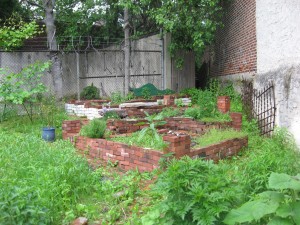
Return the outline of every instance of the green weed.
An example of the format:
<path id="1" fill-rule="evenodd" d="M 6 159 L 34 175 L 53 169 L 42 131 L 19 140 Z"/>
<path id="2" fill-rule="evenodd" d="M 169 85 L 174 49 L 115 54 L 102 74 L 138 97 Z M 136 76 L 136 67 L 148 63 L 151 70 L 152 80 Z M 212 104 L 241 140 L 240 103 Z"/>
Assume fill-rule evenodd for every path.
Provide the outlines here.
<path id="1" fill-rule="evenodd" d="M 204 147 L 213 144 L 230 139 L 237 138 L 245 137 L 246 136 L 245 133 L 241 132 L 231 129 L 222 130 L 218 129 L 212 129 L 208 131 L 208 132 L 201 136 L 194 139 L 194 141 L 196 144 L 197 145 L 193 148 L 202 147 Z"/>
<path id="2" fill-rule="evenodd" d="M 147 130 L 147 131 L 143 133 L 142 138 L 141 135 L 141 131 L 133 133 L 129 136 L 125 137 L 118 137 L 112 138 L 112 140 L 130 145 L 139 146 L 139 147 L 155 149 L 156 150 L 162 150 L 166 148 L 167 147 L 167 143 L 164 142 L 162 136 L 158 134 L 156 135 L 152 134 L 154 133 L 150 131 L 152 130 Z"/>
<path id="3" fill-rule="evenodd" d="M 161 196 L 160 200 L 156 202 L 149 212 L 142 218 L 143 224 L 180 224 L 184 225 L 201 224 L 216 224 L 223 219 L 225 215 L 229 210 L 239 195 L 238 188 L 226 176 L 227 171 L 222 167 L 214 164 L 210 161 L 204 161 L 197 159 L 192 159 L 188 157 L 184 157 L 179 160 L 171 160 L 166 171 L 159 175 L 157 182 L 153 189 L 153 195 Z"/>
<path id="4" fill-rule="evenodd" d="M 46 143 L 40 138 L 30 135 L 7 132 L 0 132 L 0 176 L 1 180 L 0 203 L 1 207 L 0 214 L 0 224 L 61 224 L 64 212 L 73 209 L 77 212 L 76 208 L 79 199 L 84 196 L 94 191 L 94 185 L 96 180 L 85 160 L 75 154 L 74 149 L 69 142 L 61 141 L 57 141 L 51 144 Z"/>

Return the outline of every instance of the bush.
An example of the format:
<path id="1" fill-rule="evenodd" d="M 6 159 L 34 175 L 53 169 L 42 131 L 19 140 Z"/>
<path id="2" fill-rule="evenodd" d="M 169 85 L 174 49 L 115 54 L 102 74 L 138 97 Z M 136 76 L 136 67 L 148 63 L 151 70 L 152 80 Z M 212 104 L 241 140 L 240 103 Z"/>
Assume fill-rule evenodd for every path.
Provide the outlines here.
<path id="1" fill-rule="evenodd" d="M 212 161 L 204 161 L 197 159 L 192 159 L 188 157 L 184 157 L 179 160 L 172 160 L 169 164 L 165 172 L 159 175 L 157 182 L 154 187 L 154 194 L 161 196 L 162 199 L 156 203 L 152 209 L 142 218 L 143 224 L 180 224 L 184 225 L 201 224 L 205 224 L 210 225 L 222 221 L 226 212 L 230 211 L 232 205 L 238 197 L 238 189 L 237 185 L 232 183 L 226 176 L 226 172 L 225 168 L 214 164 Z"/>
<path id="2" fill-rule="evenodd" d="M 86 125 L 82 127 L 80 133 L 82 136 L 86 136 L 90 138 L 103 138 L 105 133 L 106 127 L 106 121 L 103 119 L 93 119 Z"/>
<path id="3" fill-rule="evenodd" d="M 100 95 L 99 89 L 93 85 L 93 84 L 92 82 L 91 86 L 89 86 L 85 87 L 81 93 L 80 94 L 81 99 L 88 100 L 95 99 L 99 99 Z"/>

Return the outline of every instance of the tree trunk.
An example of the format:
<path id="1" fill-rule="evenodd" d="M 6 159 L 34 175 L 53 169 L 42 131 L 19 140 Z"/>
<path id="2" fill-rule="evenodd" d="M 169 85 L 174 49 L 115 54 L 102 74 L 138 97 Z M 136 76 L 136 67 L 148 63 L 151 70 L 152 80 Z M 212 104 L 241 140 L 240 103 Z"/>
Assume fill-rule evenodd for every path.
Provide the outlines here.
<path id="1" fill-rule="evenodd" d="M 129 91 L 130 81 L 130 31 L 129 16 L 129 12 L 128 8 L 125 8 L 124 13 L 124 26 L 125 44 L 124 48 L 125 58 L 125 63 L 124 61 L 125 67 L 125 79 L 124 90 L 124 94 L 127 95 Z"/>
<path id="2" fill-rule="evenodd" d="M 49 56 L 52 63 L 51 72 L 53 85 L 54 87 L 54 92 L 57 98 L 60 99 L 63 97 L 62 88 L 62 64 L 61 60 L 58 55 L 57 50 L 58 50 L 56 37 L 56 33 L 55 20 L 53 11 L 55 6 L 55 0 L 43 0 L 45 12 L 45 22 L 46 26 L 47 38 L 48 46 L 50 51 L 50 55 Z"/>

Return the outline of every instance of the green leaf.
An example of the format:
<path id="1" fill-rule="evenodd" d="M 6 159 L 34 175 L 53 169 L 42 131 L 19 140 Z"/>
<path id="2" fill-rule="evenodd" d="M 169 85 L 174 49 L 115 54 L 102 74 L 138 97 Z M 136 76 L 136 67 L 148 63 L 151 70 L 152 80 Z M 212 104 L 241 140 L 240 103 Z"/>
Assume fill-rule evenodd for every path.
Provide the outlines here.
<path id="1" fill-rule="evenodd" d="M 289 204 L 286 204 L 282 205 L 277 209 L 276 214 L 277 215 L 283 218 L 285 218 L 292 215 L 293 213 L 293 209 L 291 205 Z"/>
<path id="2" fill-rule="evenodd" d="M 278 203 L 283 201 L 284 199 L 284 195 L 285 194 L 274 191 L 265 191 L 267 192 L 260 193 L 259 196 L 263 199 L 265 199 L 273 201 L 278 202 Z"/>
<path id="3" fill-rule="evenodd" d="M 267 225 L 293 225 L 294 223 L 289 220 L 289 219 L 277 217 L 274 217 L 274 219 L 273 217 Z"/>
<path id="4" fill-rule="evenodd" d="M 292 204 L 293 211 L 292 216 L 292 217 L 297 225 L 300 224 L 300 203 L 299 201 Z"/>
<path id="5" fill-rule="evenodd" d="M 224 221 L 222 221 L 226 224 L 232 224 L 239 223 L 250 222 L 254 220 L 256 221 L 259 220 L 266 215 L 270 214 L 275 212 L 278 207 L 278 203 L 273 202 L 271 201 L 267 202 L 260 200 L 255 200 L 257 201 L 248 202 L 242 205 L 240 208 L 231 210 L 227 215 Z"/>
<path id="6" fill-rule="evenodd" d="M 279 190 L 286 189 L 291 189 L 295 190 L 300 191 L 300 181 L 297 179 L 289 175 L 285 174 L 272 173 L 269 179 L 269 187 L 275 189 Z"/>

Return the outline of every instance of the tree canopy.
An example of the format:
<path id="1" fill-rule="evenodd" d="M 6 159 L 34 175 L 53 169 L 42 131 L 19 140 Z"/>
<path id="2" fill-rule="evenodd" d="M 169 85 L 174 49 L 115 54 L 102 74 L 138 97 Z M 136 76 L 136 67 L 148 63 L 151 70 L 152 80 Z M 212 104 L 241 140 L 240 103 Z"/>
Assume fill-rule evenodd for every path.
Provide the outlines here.
<path id="1" fill-rule="evenodd" d="M 112 38 L 123 38 L 124 8 L 128 9 L 130 13 L 130 27 L 132 36 L 138 36 L 153 32 L 158 32 L 161 27 L 164 32 L 168 32 L 172 34 L 172 42 L 170 46 L 171 53 L 174 54 L 178 49 L 193 50 L 200 53 L 204 50 L 205 46 L 212 42 L 217 27 L 221 24 L 220 20 L 222 13 L 221 0 L 118 0 L 51 0 L 52 4 L 54 3 L 53 13 L 55 20 L 56 29 L 55 33 L 59 39 L 68 36 L 87 36 L 102 37 L 108 40 Z M 6 4 L 6 7 L 13 11 L 16 7 L 30 8 L 32 19 L 37 18 L 45 18 L 45 11 L 43 8 L 48 0 L 22 0 L 21 3 L 16 0 L 11 1 L 3 0 L 0 4 Z"/>

